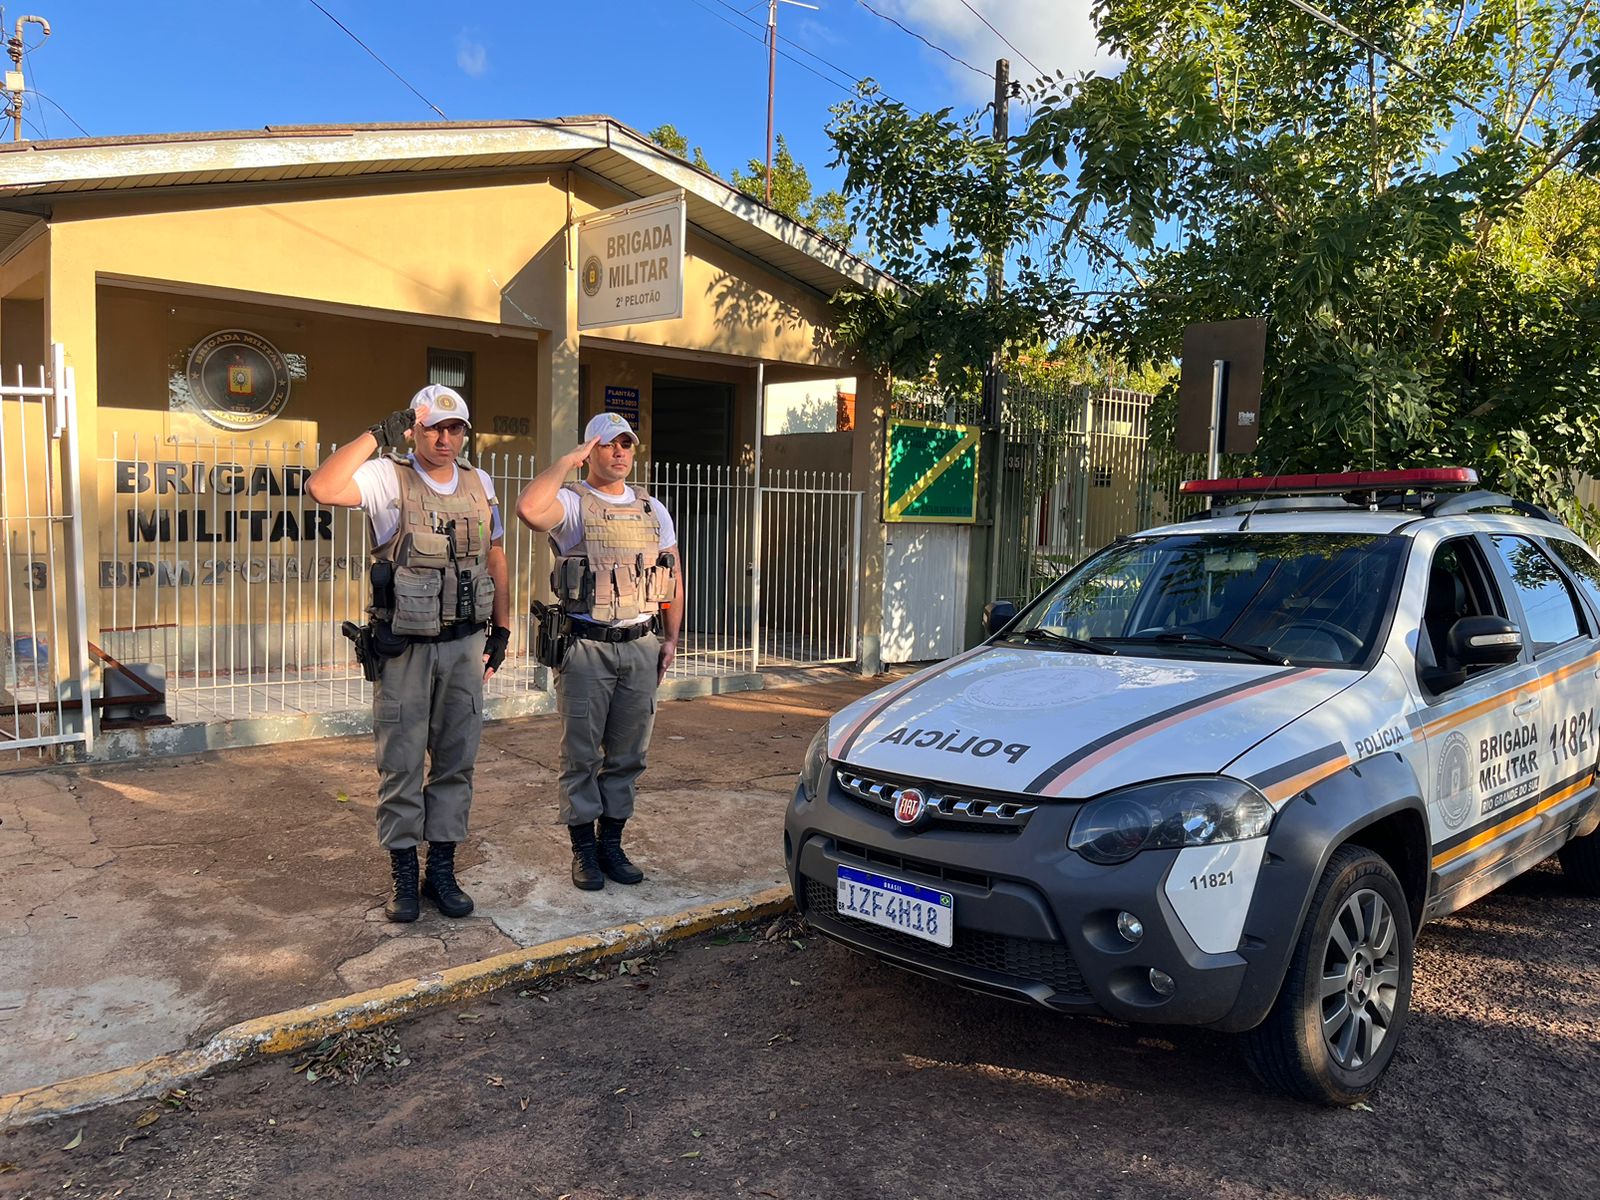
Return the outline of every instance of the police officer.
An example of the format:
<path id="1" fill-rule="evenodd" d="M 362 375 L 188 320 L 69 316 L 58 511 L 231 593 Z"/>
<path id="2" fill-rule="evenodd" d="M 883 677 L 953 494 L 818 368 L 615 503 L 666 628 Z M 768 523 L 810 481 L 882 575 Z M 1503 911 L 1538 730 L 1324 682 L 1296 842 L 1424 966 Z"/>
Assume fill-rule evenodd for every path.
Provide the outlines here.
<path id="1" fill-rule="evenodd" d="M 568 827 L 573 852 L 572 880 L 582 890 L 602 889 L 606 878 L 632 885 L 645 878 L 622 849 L 623 830 L 634 809 L 636 781 L 644 769 L 654 719 L 656 690 L 676 654 L 685 592 L 673 521 L 661 502 L 625 482 L 633 467 L 638 437 L 624 417 L 610 412 L 597 415 L 587 424 L 584 444 L 558 459 L 521 491 L 517 513 L 532 530 L 548 533 L 556 558 L 551 588 L 570 621 L 573 639 L 555 679 L 563 730 L 559 787 L 561 821 Z M 586 472 L 582 482 L 563 483 L 572 471 Z"/>
<path id="2" fill-rule="evenodd" d="M 409 409 L 397 411 L 330 455 L 307 479 L 306 490 L 320 504 L 364 509 L 372 528 L 372 643 L 381 665 L 372 700 L 380 787 L 377 820 L 380 843 L 390 852 L 393 891 L 384 913 L 393 922 L 411 922 L 419 916 L 418 842 L 429 843 L 422 892 L 447 917 L 465 917 L 474 907 L 454 877 L 454 847 L 466 837 L 475 761 L 481 735 L 483 683 L 502 665 L 509 642 L 507 567 L 499 508 L 488 473 L 457 463 L 470 422 L 467 404 L 452 388 L 432 384 L 415 393 Z"/>

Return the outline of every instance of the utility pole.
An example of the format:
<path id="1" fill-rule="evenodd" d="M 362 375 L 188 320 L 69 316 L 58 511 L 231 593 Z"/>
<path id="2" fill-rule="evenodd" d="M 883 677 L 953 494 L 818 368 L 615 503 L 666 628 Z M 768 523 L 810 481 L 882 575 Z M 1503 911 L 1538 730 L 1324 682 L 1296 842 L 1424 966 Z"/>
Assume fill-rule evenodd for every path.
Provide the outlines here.
<path id="1" fill-rule="evenodd" d="M 983 423 L 990 427 L 991 466 L 990 541 L 988 584 L 988 599 L 1000 599 L 1001 510 L 1003 502 L 1005 463 L 1005 434 L 1003 424 L 1003 380 L 1001 347 L 997 344 L 991 347 L 990 361 L 983 380 Z M 993 115 L 993 140 L 1001 147 L 997 170 L 1003 173 L 1010 171 L 1006 150 L 1009 140 L 1010 63 L 1003 58 L 996 61 Z M 988 271 L 987 296 L 991 303 L 998 301 L 1003 291 L 1005 246 L 992 253 Z"/>
<path id="2" fill-rule="evenodd" d="M 815 11 L 819 10 L 818 6 L 798 0 L 768 0 L 767 40 L 769 53 L 766 144 L 765 203 L 770 207 L 772 200 L 772 173 L 774 130 L 775 83 L 777 31 L 777 10 L 780 2 Z"/>
<path id="3" fill-rule="evenodd" d="M 25 48 L 23 37 L 25 25 L 36 24 L 42 29 L 44 38 L 49 38 L 51 31 L 49 23 L 43 16 L 23 15 L 16 20 L 14 35 L 7 40 L 7 50 L 14 65 L 13 69 L 5 73 L 6 105 L 3 116 L 10 118 L 13 124 L 13 141 L 22 141 L 22 120 L 26 87 L 22 69 L 22 60 Z M 3 29 L 3 10 L 0 10 L 0 29 Z"/>

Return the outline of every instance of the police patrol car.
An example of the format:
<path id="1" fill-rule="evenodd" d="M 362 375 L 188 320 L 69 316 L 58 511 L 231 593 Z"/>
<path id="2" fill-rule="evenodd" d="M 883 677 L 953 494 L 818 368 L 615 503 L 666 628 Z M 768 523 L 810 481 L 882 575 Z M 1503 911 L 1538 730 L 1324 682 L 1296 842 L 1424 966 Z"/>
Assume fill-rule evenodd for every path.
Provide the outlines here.
<path id="1" fill-rule="evenodd" d="M 1185 483 L 1214 506 L 1198 518 L 1123 538 L 1091 557 L 1022 609 L 991 604 L 982 645 L 868 696 L 834 716 L 811 744 L 786 821 L 784 850 L 797 905 L 819 932 L 897 966 L 1053 1009 L 1241 1032 L 1252 1068 L 1271 1087 L 1308 1100 L 1349 1104 L 1369 1094 L 1391 1059 L 1408 1015 L 1415 931 L 1557 852 L 1573 886 L 1600 895 L 1596 701 L 1600 664 L 1600 564 L 1576 535 L 1535 506 L 1475 489 L 1475 471 L 1439 469 Z"/>

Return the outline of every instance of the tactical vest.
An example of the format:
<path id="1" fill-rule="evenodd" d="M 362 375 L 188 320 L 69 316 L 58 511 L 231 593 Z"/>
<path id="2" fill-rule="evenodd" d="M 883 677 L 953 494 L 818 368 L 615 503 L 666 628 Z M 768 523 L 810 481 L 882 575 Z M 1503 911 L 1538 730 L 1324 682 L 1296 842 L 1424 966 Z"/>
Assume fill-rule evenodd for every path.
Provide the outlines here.
<path id="1" fill-rule="evenodd" d="M 674 563 L 670 555 L 660 551 L 661 522 L 647 494 L 636 486 L 632 503 L 607 503 L 588 488 L 569 483 L 562 485 L 579 497 L 582 529 L 579 543 L 564 554 L 551 538 L 557 558 L 551 577 L 552 591 L 564 612 L 605 624 L 627 621 L 656 612 L 675 595 Z"/>
<path id="2" fill-rule="evenodd" d="M 393 537 L 373 551 L 374 562 L 393 565 L 392 587 L 380 584 L 381 572 L 373 570 L 374 595 L 370 613 L 374 619 L 388 622 L 396 635 L 431 638 L 460 623 L 482 624 L 492 619 L 495 585 L 486 567 L 492 532 L 492 509 L 477 470 L 459 463 L 455 494 L 440 495 L 425 483 L 410 460 L 391 456 L 399 486 L 399 525 Z"/>

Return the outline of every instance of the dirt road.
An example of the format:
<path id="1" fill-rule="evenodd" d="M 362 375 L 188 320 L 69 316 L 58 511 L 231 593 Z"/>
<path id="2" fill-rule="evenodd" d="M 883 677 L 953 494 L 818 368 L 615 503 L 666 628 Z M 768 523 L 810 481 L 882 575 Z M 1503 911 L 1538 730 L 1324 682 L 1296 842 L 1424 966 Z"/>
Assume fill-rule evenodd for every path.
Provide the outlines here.
<path id="1" fill-rule="evenodd" d="M 1322 1110 L 1264 1095 L 1223 1035 L 1056 1018 L 884 969 L 787 926 L 688 943 L 656 960 L 434 1014 L 369 1039 L 357 1064 L 330 1053 L 264 1061 L 157 1104 L 139 1103 L 0 1137 L 0 1195 L 186 1197 L 571 1197 L 868 1197 L 1117 1196 L 1382 1198 L 1528 1196 L 1590 1200 L 1599 1191 L 1593 1117 L 1600 1100 L 1600 902 L 1571 898 L 1548 866 L 1422 933 L 1412 1023 L 1388 1080 L 1368 1108 Z M 343 1080 L 360 1065 L 371 1070 L 358 1085 Z"/>

